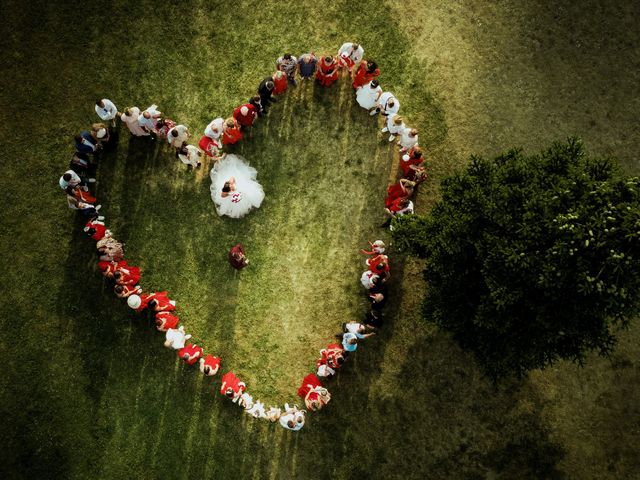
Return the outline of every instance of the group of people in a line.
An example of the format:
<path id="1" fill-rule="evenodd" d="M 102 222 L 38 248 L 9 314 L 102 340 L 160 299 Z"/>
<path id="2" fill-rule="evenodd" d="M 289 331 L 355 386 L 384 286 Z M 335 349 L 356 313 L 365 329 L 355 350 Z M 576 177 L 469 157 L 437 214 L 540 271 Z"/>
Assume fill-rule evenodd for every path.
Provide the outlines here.
<path id="1" fill-rule="evenodd" d="M 399 113 L 400 103 L 392 93 L 383 91 L 377 80 L 380 71 L 375 62 L 363 59 L 364 49 L 356 43 L 344 43 L 336 55 L 317 56 L 312 52 L 297 57 L 286 53 L 276 60 L 277 71 L 260 83 L 256 94 L 248 102 L 235 108 L 232 115 L 226 119 L 219 117 L 210 122 L 196 146 L 188 143 L 192 135 L 187 127 L 168 118 L 153 105 L 142 111 L 137 107 L 128 107 L 121 113 L 110 99 L 99 99 L 94 110 L 101 120 L 75 137 L 75 150 L 67 171 L 60 177 L 59 184 L 66 194 L 69 207 L 79 211 L 85 221 L 84 232 L 95 241 L 99 269 L 105 278 L 113 282 L 114 293 L 127 301 L 128 306 L 138 313 L 149 312 L 153 317 L 157 329 L 165 334 L 165 346 L 177 351 L 178 357 L 188 365 L 198 364 L 204 376 L 215 376 L 220 367 L 220 358 L 204 351 L 202 347 L 192 341 L 176 313 L 176 302 L 169 298 L 167 291 L 146 291 L 140 286 L 141 270 L 125 261 L 124 247 L 106 226 L 98 204 L 89 187 L 96 182 L 93 174 L 97 159 L 117 142 L 116 122 L 119 118 L 134 136 L 150 136 L 167 142 L 181 161 L 195 168 L 200 167 L 203 154 L 217 161 L 222 159 L 224 146 L 238 142 L 259 117 L 266 115 L 275 97 L 301 81 L 315 79 L 321 86 L 331 86 L 344 71 L 350 73 L 357 103 L 372 115 L 380 114 L 386 118 L 382 133 L 389 133 L 389 141 L 399 140 L 401 179 L 388 188 L 384 206 L 389 220 L 383 225 L 388 226 L 394 216 L 413 213 L 412 197 L 416 186 L 427 178 L 416 129 L 407 127 Z M 363 321 L 344 323 L 338 341 L 322 349 L 314 372 L 305 376 L 297 393 L 306 408 L 285 404 L 284 409 L 274 406 L 267 408 L 246 391 L 246 385 L 232 371 L 222 375 L 220 393 L 242 407 L 252 416 L 280 423 L 285 429 L 298 430 L 304 426 L 307 411 L 320 411 L 332 398 L 320 379 L 334 376 L 362 341 L 375 334 L 384 322 L 382 313 L 387 301 L 387 282 L 390 277 L 389 258 L 384 254 L 386 247 L 382 240 L 376 240 L 361 252 L 367 255 L 366 269 L 361 278 L 370 307 Z M 231 247 L 228 257 L 233 268 L 240 270 L 249 263 L 242 245 Z M 232 177 L 222 182 L 221 197 L 232 197 L 234 203 L 239 203 L 243 193 L 236 192 L 240 199 L 234 197 L 236 179 Z"/>

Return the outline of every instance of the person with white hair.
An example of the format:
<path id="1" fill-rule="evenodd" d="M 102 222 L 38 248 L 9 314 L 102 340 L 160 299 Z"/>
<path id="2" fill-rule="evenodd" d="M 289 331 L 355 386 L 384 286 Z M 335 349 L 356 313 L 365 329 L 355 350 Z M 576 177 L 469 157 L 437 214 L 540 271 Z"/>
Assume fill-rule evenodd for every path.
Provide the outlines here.
<path id="1" fill-rule="evenodd" d="M 418 131 L 414 128 L 410 128 L 406 127 L 401 133 L 399 141 L 397 144 L 400 148 L 400 152 L 404 153 L 410 150 L 414 147 L 418 145 Z"/>
<path id="2" fill-rule="evenodd" d="M 386 123 L 384 128 L 381 129 L 382 133 L 390 133 L 389 142 L 392 142 L 396 137 L 398 135 L 402 134 L 406 127 L 401 116 L 396 114 L 386 116 Z"/>
<path id="3" fill-rule="evenodd" d="M 166 333 L 166 340 L 163 345 L 168 348 L 172 348 L 178 350 L 184 348 L 186 341 L 190 339 L 191 335 L 185 333 L 184 326 L 181 326 L 177 329 L 168 329 Z M 133 298 L 132 295 L 129 299 Z"/>
<path id="4" fill-rule="evenodd" d="M 338 51 L 338 57 L 340 61 L 342 67 L 344 67 L 351 71 L 354 65 L 358 63 L 362 60 L 364 53 L 363 47 L 356 43 L 347 42 L 342 45 Z"/>
<path id="5" fill-rule="evenodd" d="M 294 431 L 297 431 L 303 428 L 305 421 L 305 417 L 306 411 L 298 409 L 297 404 L 292 407 L 285 403 L 284 408 L 284 413 L 280 414 L 279 421 L 283 428 Z"/>
<path id="6" fill-rule="evenodd" d="M 115 124 L 115 118 L 120 115 L 115 104 L 111 100 L 104 98 L 96 101 L 95 107 L 95 111 L 102 121 L 111 121 L 114 126 Z"/>
<path id="7" fill-rule="evenodd" d="M 390 92 L 383 92 L 379 97 L 377 106 L 376 110 L 372 111 L 370 115 L 375 115 L 376 113 L 380 113 L 385 116 L 391 116 L 398 113 L 400 107 L 400 103 L 396 97 Z"/>
<path id="8" fill-rule="evenodd" d="M 233 118 L 237 121 L 242 131 L 252 126 L 254 123 L 258 113 L 255 106 L 249 103 L 246 103 L 234 109 L 233 114 Z"/>
<path id="9" fill-rule="evenodd" d="M 150 132 L 154 132 L 156 130 L 156 126 L 158 119 L 162 117 L 162 112 L 157 110 L 157 105 L 153 104 L 141 113 L 138 120 L 139 124 Z"/>
<path id="10" fill-rule="evenodd" d="M 298 60 L 298 70 L 301 78 L 307 80 L 312 80 L 315 74 L 318 60 L 314 53 L 312 52 L 301 55 Z"/>
<path id="11" fill-rule="evenodd" d="M 363 108 L 370 110 L 376 107 L 378 99 L 382 93 L 382 89 L 379 85 L 378 80 L 373 80 L 367 84 L 363 86 L 358 88 L 356 92 L 356 100 L 359 105 Z"/>
<path id="12" fill-rule="evenodd" d="M 141 114 L 140 109 L 134 106 L 126 109 L 121 116 L 121 120 L 126 124 L 131 134 L 135 136 L 148 136 L 149 132 L 139 123 L 139 118 Z"/>

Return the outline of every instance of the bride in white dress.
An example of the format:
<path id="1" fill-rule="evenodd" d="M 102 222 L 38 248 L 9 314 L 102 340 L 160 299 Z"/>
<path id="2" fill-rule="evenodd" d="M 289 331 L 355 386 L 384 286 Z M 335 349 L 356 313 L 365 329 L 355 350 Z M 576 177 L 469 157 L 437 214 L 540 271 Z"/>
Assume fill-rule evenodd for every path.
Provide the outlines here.
<path id="1" fill-rule="evenodd" d="M 221 216 L 226 215 L 233 218 L 239 218 L 245 215 L 253 208 L 259 208 L 265 196 L 262 186 L 256 181 L 257 171 L 246 162 L 242 157 L 232 154 L 227 154 L 214 165 L 210 172 L 211 182 L 211 195 L 215 205 L 217 213 Z"/>

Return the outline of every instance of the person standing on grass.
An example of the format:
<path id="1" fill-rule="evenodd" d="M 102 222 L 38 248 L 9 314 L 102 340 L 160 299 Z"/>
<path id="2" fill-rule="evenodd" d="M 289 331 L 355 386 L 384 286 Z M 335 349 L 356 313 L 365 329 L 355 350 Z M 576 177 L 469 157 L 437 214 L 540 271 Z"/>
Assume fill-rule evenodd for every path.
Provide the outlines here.
<path id="1" fill-rule="evenodd" d="M 298 85 L 295 78 L 297 67 L 297 58 L 289 53 L 285 53 L 285 54 L 277 59 L 276 63 L 277 69 L 285 73 L 287 77 L 287 80 L 294 86 Z"/>
<path id="2" fill-rule="evenodd" d="M 278 101 L 273 96 L 273 92 L 275 88 L 275 85 L 272 77 L 266 77 L 260 84 L 258 88 L 258 93 L 260 97 L 260 101 L 263 108 L 264 113 L 267 114 L 271 103 Z"/>
<path id="3" fill-rule="evenodd" d="M 164 118 L 159 118 L 156 123 L 155 132 L 158 138 L 165 141 L 168 137 L 168 132 L 178 124 L 174 121 L 166 117 Z"/>
<path id="4" fill-rule="evenodd" d="M 94 206 L 94 205 L 83 202 L 77 199 L 73 196 L 67 195 L 67 203 L 70 209 L 79 211 L 85 219 L 90 220 L 96 219 L 100 221 L 104 220 L 104 216 L 99 216 L 98 211 L 101 207 L 101 205 Z"/>
<path id="5" fill-rule="evenodd" d="M 276 71 L 273 76 L 274 86 L 273 95 L 279 95 L 285 92 L 287 88 L 287 77 L 285 73 L 281 71 Z"/>
<path id="6" fill-rule="evenodd" d="M 351 71 L 355 64 L 361 61 L 363 57 L 364 53 L 364 49 L 360 45 L 356 43 L 347 42 L 343 44 L 340 48 L 338 52 L 338 57 L 340 60 L 341 66 L 349 71 Z"/>
<path id="7" fill-rule="evenodd" d="M 324 407 L 331 399 L 331 395 L 326 388 L 323 387 L 318 377 L 315 374 L 311 373 L 303 378 L 302 384 L 299 388 L 297 393 L 303 400 L 308 410 L 313 411 L 317 411 Z"/>
<path id="8" fill-rule="evenodd" d="M 200 168 L 201 164 L 201 151 L 196 146 L 192 145 L 183 144 L 181 148 L 177 150 L 178 157 L 184 164 L 189 165 L 194 169 Z"/>
<path id="9" fill-rule="evenodd" d="M 388 140 L 391 142 L 399 135 L 403 133 L 406 127 L 401 116 L 394 114 L 386 117 L 386 122 L 385 127 L 381 130 L 383 134 L 384 133 L 389 133 L 390 135 Z"/>
<path id="10" fill-rule="evenodd" d="M 284 412 L 280 415 L 279 420 L 280 423 L 283 428 L 294 431 L 297 431 L 304 427 L 305 420 L 305 410 L 299 410 L 295 404 L 292 408 L 287 404 L 285 404 Z"/>
<path id="11" fill-rule="evenodd" d="M 243 139 L 243 135 L 241 131 L 239 123 L 232 117 L 227 118 L 223 125 L 223 132 L 222 141 L 223 145 L 232 145 Z"/>
<path id="12" fill-rule="evenodd" d="M 339 63 L 333 56 L 327 55 L 321 59 L 318 68 L 316 72 L 316 80 L 323 86 L 328 87 L 332 85 L 338 79 L 338 75 Z"/>
<path id="13" fill-rule="evenodd" d="M 247 385 L 239 379 L 233 372 L 228 372 L 221 377 L 222 383 L 220 390 L 220 393 L 225 396 L 229 398 L 234 402 L 237 402 L 245 390 Z"/>
<path id="14" fill-rule="evenodd" d="M 96 155 L 97 151 L 101 147 L 98 143 L 97 139 L 87 130 L 83 130 L 80 134 L 74 137 L 75 143 L 75 148 L 77 152 L 85 154 L 91 154 Z"/>
<path id="15" fill-rule="evenodd" d="M 244 248 L 241 244 L 237 244 L 230 249 L 228 256 L 229 261 L 232 267 L 237 270 L 241 270 L 248 265 L 249 261 L 246 257 L 245 253 Z"/>
<path id="16" fill-rule="evenodd" d="M 400 148 L 400 153 L 404 153 L 418 145 L 418 131 L 414 128 L 410 128 L 406 127 L 402 132 L 398 144 L 397 144 Z"/>
<path id="17" fill-rule="evenodd" d="M 390 116 L 398 113 L 400 106 L 400 104 L 396 97 L 390 92 L 383 92 L 378 101 L 377 109 L 370 114 L 374 115 L 380 113 L 385 116 Z"/>
<path id="18" fill-rule="evenodd" d="M 141 113 L 139 108 L 134 106 L 126 109 L 123 113 L 120 118 L 127 126 L 131 134 L 137 137 L 145 136 L 149 136 L 149 132 L 139 123 L 139 118 Z"/>
<path id="19" fill-rule="evenodd" d="M 392 205 L 395 200 L 399 198 L 410 198 L 413 194 L 416 183 L 407 179 L 403 178 L 396 183 L 388 187 L 387 191 L 387 195 L 385 199 L 385 207 L 388 208 Z"/>
<path id="20" fill-rule="evenodd" d="M 404 197 L 402 198 L 398 198 L 392 202 L 392 203 L 389 207 L 385 208 L 385 212 L 389 218 L 380 226 L 384 228 L 391 226 L 392 219 L 397 216 L 401 216 L 414 213 L 414 207 L 413 203 L 408 198 Z"/>
<path id="21" fill-rule="evenodd" d="M 113 127 L 115 125 L 115 117 L 122 115 L 118 111 L 114 103 L 110 100 L 105 98 L 96 101 L 95 107 L 95 111 L 102 121 L 110 121 Z"/>
<path id="22" fill-rule="evenodd" d="M 73 170 L 68 170 L 59 178 L 59 184 L 62 189 L 66 191 L 68 187 L 75 187 L 80 186 L 87 190 L 86 184 L 87 182 L 92 183 L 96 182 L 94 178 L 89 178 L 86 182 Z"/>
<path id="23" fill-rule="evenodd" d="M 403 173 L 404 178 L 411 180 L 413 180 L 417 171 L 422 168 L 425 160 L 423 154 L 422 149 L 416 144 L 411 150 L 401 157 L 401 162 L 400 160 L 399 166 Z"/>
<path id="24" fill-rule="evenodd" d="M 375 62 L 368 60 L 359 64 L 353 75 L 353 81 L 352 85 L 354 89 L 356 89 L 365 85 L 371 81 L 375 79 L 380 75 L 380 71 Z"/>
<path id="25" fill-rule="evenodd" d="M 378 99 L 382 93 L 382 89 L 379 85 L 377 80 L 373 80 L 366 85 L 357 89 L 356 96 L 356 101 L 361 107 L 366 109 L 370 111 L 376 107 Z"/>
<path id="26" fill-rule="evenodd" d="M 169 130 L 167 136 L 167 140 L 170 145 L 176 149 L 176 156 L 177 153 L 187 141 L 191 135 L 188 129 L 185 125 L 179 124 Z"/>
<path id="27" fill-rule="evenodd" d="M 316 72 L 317 63 L 317 59 L 313 52 L 302 54 L 298 61 L 298 70 L 301 78 L 307 80 L 311 80 Z"/>
<path id="28" fill-rule="evenodd" d="M 158 119 L 161 118 L 162 112 L 157 110 L 157 105 L 154 104 L 149 107 L 139 116 L 138 121 L 141 126 L 150 132 L 155 132 Z"/>
<path id="29" fill-rule="evenodd" d="M 249 104 L 253 106 L 255 109 L 258 116 L 261 117 L 265 115 L 266 111 L 259 95 L 255 95 L 249 100 Z"/>
<path id="30" fill-rule="evenodd" d="M 233 110 L 233 115 L 234 119 L 239 123 L 241 130 L 244 130 L 252 126 L 257 116 L 257 111 L 255 106 L 249 103 L 240 106 Z"/>

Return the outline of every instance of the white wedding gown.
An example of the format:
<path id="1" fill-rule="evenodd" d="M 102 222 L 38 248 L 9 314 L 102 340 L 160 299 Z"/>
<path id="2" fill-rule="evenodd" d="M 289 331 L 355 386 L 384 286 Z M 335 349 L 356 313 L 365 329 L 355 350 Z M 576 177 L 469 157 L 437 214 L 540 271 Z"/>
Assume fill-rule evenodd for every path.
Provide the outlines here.
<path id="1" fill-rule="evenodd" d="M 265 195 L 262 186 L 256 181 L 257 171 L 246 162 L 242 157 L 232 154 L 228 154 L 215 164 L 210 173 L 211 181 L 211 195 L 215 205 L 217 213 L 221 216 L 226 215 L 233 218 L 239 218 L 247 214 L 251 209 L 260 207 Z M 231 192 L 226 197 L 222 197 L 222 189 L 224 185 L 231 177 L 235 177 L 235 190 Z"/>

